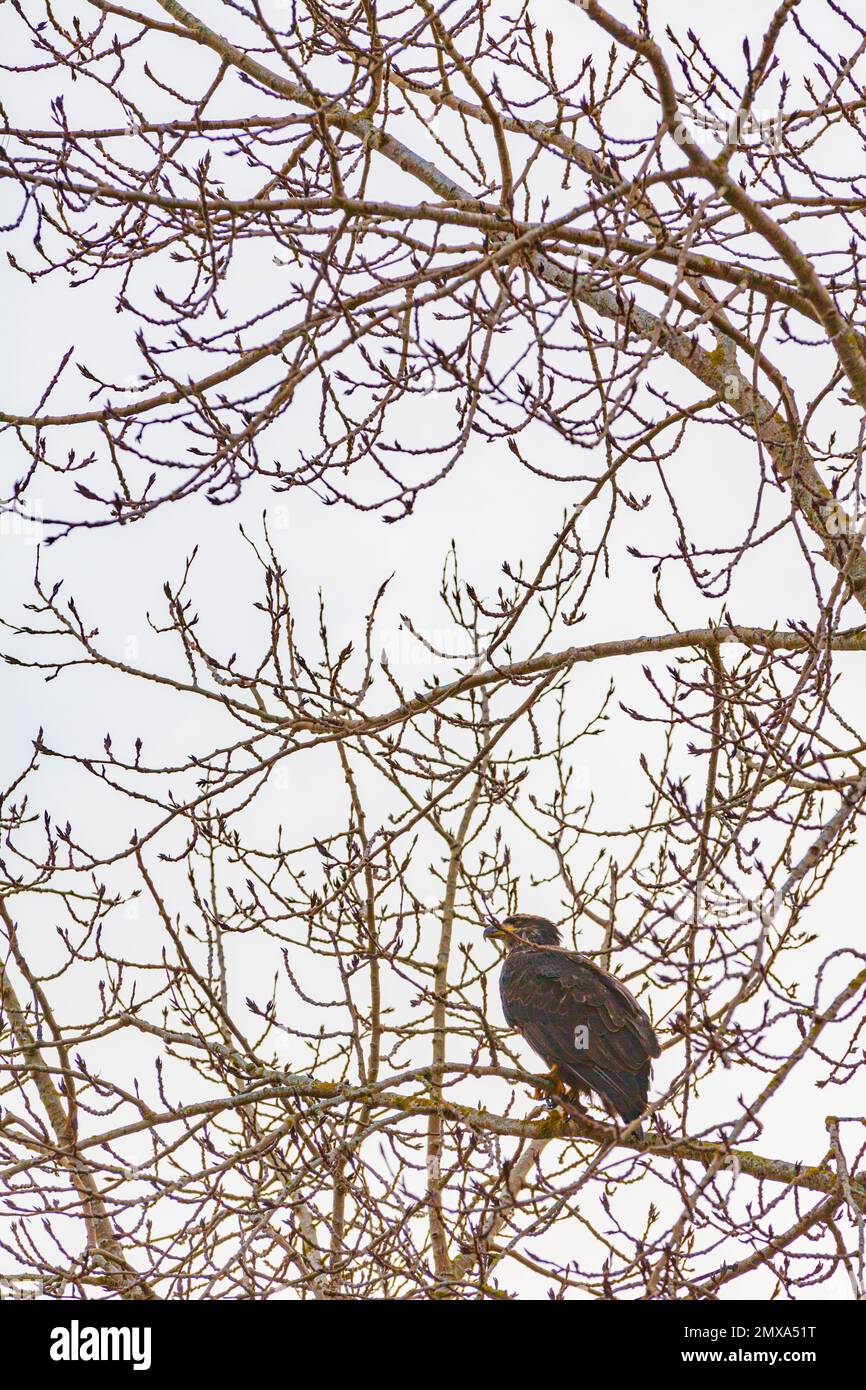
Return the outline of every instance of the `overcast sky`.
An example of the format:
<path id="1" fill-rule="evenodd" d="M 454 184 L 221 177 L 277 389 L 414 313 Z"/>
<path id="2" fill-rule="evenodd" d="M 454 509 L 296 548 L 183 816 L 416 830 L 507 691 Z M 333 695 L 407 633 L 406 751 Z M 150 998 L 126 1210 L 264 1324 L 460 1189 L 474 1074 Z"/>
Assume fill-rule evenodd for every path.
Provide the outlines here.
<path id="1" fill-rule="evenodd" d="M 580 488 L 535 477 L 521 467 L 505 445 L 472 439 L 457 467 L 443 483 L 421 497 L 412 515 L 394 525 L 346 506 L 326 507 L 307 491 L 280 496 L 256 479 L 231 506 L 211 507 L 201 495 L 158 510 L 135 527 L 79 531 L 41 553 L 44 574 L 64 578 L 105 652 L 166 670 L 177 669 L 178 654 L 148 628 L 147 614 L 159 611 L 164 580 L 176 581 L 193 546 L 199 546 L 192 587 L 204 631 L 223 655 L 252 656 L 259 633 L 251 606 L 257 597 L 258 569 L 239 528 L 258 539 L 264 512 L 289 581 L 301 642 L 314 635 L 321 589 L 336 645 L 355 638 L 379 583 L 394 575 L 377 622 L 377 642 L 408 689 L 429 678 L 435 668 L 400 629 L 400 614 L 409 613 L 416 627 L 447 642 L 451 631 L 437 594 L 443 561 L 453 538 L 465 578 L 483 595 L 494 596 L 504 562 L 537 564 L 566 508 L 575 504 Z M 92 671 L 70 672 L 47 684 L 38 673 L 5 666 L 1 673 L 5 732 L 0 754 L 6 781 L 17 772 L 40 725 L 50 746 L 97 754 L 108 731 L 118 747 L 140 735 L 155 762 L 207 745 L 210 730 L 191 701 L 169 699 L 143 684 Z M 121 380 L 137 370 L 133 319 L 115 311 L 112 277 L 73 289 L 59 273 L 32 284 L 6 264 L 0 263 L 7 327 L 1 346 L 4 409 L 31 410 L 66 348 L 98 374 Z M 668 471 L 695 540 L 721 546 L 740 537 L 754 503 L 754 448 L 731 430 L 697 429 Z M 550 646 L 665 631 L 643 562 L 625 553 L 628 542 L 649 551 L 669 549 L 675 532 L 669 512 L 648 481 L 652 504 L 621 521 L 612 573 L 594 587 L 585 620 Z M 726 604 L 736 622 L 767 626 L 793 618 L 814 622 L 816 607 L 802 560 L 788 532 L 743 563 Z M 579 753 L 599 824 L 624 825 L 639 817 L 647 796 L 636 758 L 658 735 L 620 715 Z M 38 779 L 39 800 L 55 817 L 73 817 L 79 840 L 108 849 L 141 823 L 141 808 L 111 806 L 94 783 L 68 764 L 48 761 Z M 767 1108 L 761 1151 L 817 1163 L 826 1147 L 822 1115 L 853 1104 L 842 1092 L 809 1090 L 804 1069 L 793 1093 Z M 104 112 L 94 87 L 46 73 L 39 81 L 9 83 L 4 98 L 10 121 L 46 125 L 50 98 L 63 89 L 70 125 L 98 124 Z M 599 705 L 612 678 L 617 700 L 631 706 L 647 699 L 644 662 L 663 667 L 666 659 L 640 657 L 578 668 L 569 685 L 569 714 L 576 724 Z M 1 524 L 0 569 L 4 616 L 13 620 L 30 600 L 40 527 L 8 518 Z M 280 816 L 298 835 L 328 828 L 335 798 L 344 796 L 337 773 L 298 781 L 302 765 L 275 792 Z M 862 919 L 861 852 L 851 853 L 815 909 L 823 956 L 832 940 L 851 939 L 850 923 Z M 744 3 L 699 7 L 702 39 L 722 66 L 740 72 L 742 28 L 748 22 L 756 39 L 768 6 Z M 224 298 L 230 316 L 277 296 L 285 270 L 248 246 L 231 273 Z M 574 6 L 546 3 L 563 68 L 606 46 Z M 313 397 L 303 398 L 269 433 L 265 454 L 289 461 L 316 442 L 317 418 Z M 665 590 L 678 626 L 701 626 L 721 616 L 722 604 L 710 605 L 681 579 Z M 866 686 L 862 656 L 837 659 L 843 678 L 837 700 L 855 722 L 862 719 Z M 575 464 L 542 425 L 520 440 L 524 455 L 566 472 Z M 370 192 L 396 199 L 415 193 L 393 165 L 375 161 Z M 433 397 L 412 406 L 412 438 L 435 438 L 439 403 Z M 70 365 L 53 400 L 56 410 L 86 397 L 86 384 Z M 558 891 L 541 889 L 521 902 L 523 909 L 561 916 Z M 0 10 L 0 49 L 21 43 L 21 27 L 5 5 Z M 551 872 L 541 850 L 526 841 L 523 879 Z M 189 90 L 199 67 L 203 85 L 214 65 L 208 54 L 192 53 L 182 79 Z M 167 111 L 167 98 L 142 80 L 140 102 L 155 118 Z M 235 961 L 238 996 L 256 984 L 253 955 Z M 694 19 L 695 5 L 669 0 L 663 15 L 675 27 Z M 23 263 L 33 228 L 29 222 L 7 242 Z M 846 1296 L 848 1283 L 842 1276 L 814 1290 L 815 1297 Z M 33 503 L 48 513 L 70 494 L 59 486 Z M 675 367 L 659 363 L 653 383 L 683 386 Z M 265 799 L 254 829 L 264 835 L 277 802 Z M 724 1089 L 735 1110 L 737 1081 L 719 1078 L 713 1106 Z M 803 1150 L 802 1106 L 818 1107 Z M 794 386 L 808 386 L 805 355 L 791 371 Z M 4 217 L 17 212 L 17 197 L 3 181 Z M 582 455 L 579 469 L 588 475 L 603 466 L 603 458 Z M 512 1286 L 529 1292 L 531 1276 L 515 1269 Z M 765 1297 L 766 1279 L 734 1289 Z M 587 948 L 598 947 L 598 928 L 587 922 Z M 0 635 L 0 650 L 19 651 L 15 637 Z M 42 904 L 48 956 L 51 908 Z M 166 283 L 164 264 L 152 280 Z M 245 170 L 231 171 L 243 188 Z M 393 703 L 383 682 L 382 704 Z"/>

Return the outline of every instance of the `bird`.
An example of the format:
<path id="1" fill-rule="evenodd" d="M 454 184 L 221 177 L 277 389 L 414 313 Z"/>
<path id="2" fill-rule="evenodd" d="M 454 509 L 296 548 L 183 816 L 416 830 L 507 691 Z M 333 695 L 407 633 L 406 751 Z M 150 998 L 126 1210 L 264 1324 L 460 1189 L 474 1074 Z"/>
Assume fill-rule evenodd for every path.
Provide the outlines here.
<path id="1" fill-rule="evenodd" d="M 637 1120 L 646 1109 L 652 1059 L 661 1053 L 651 1021 L 628 989 L 615 977 L 583 955 L 561 947 L 558 928 L 547 918 L 518 913 L 486 928 L 484 938 L 502 940 L 506 953 L 500 976 L 500 994 L 506 1022 L 519 1033 L 550 1068 L 560 1095 L 569 1096 L 574 1109 L 583 1114 L 578 1093 L 595 1092 L 608 1111 L 628 1123 Z M 642 1138 L 642 1127 L 635 1126 L 634 1135 Z"/>

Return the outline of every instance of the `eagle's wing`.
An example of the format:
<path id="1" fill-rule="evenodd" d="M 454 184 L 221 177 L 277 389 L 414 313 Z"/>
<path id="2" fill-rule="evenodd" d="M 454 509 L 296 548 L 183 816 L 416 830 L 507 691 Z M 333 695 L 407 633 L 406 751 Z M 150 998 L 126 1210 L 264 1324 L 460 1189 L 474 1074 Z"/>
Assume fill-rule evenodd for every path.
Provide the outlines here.
<path id="1" fill-rule="evenodd" d="M 659 1046 L 649 1019 L 628 990 L 607 973 L 578 954 L 562 951 L 517 951 L 507 960 L 502 979 L 502 1000 L 507 1021 L 521 1033 L 533 1049 L 573 1087 L 595 1091 L 627 1121 L 637 1118 L 645 1109 L 652 1057 L 659 1056 Z"/>

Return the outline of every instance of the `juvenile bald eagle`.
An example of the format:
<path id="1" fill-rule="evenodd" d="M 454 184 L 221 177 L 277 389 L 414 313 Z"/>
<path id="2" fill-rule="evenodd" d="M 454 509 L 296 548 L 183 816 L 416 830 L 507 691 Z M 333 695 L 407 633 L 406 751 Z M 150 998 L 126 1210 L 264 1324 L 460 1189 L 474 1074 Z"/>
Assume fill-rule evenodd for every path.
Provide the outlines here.
<path id="1" fill-rule="evenodd" d="M 507 953 L 500 975 L 500 992 L 505 1018 L 551 1068 L 555 1078 L 576 1092 L 591 1090 L 599 1096 L 607 1108 L 628 1122 L 639 1118 L 646 1106 L 652 1059 L 661 1051 L 649 1019 L 627 988 L 606 971 L 578 953 L 560 948 L 558 929 L 545 918 L 518 914 L 485 929 L 484 937 L 502 939 Z"/>

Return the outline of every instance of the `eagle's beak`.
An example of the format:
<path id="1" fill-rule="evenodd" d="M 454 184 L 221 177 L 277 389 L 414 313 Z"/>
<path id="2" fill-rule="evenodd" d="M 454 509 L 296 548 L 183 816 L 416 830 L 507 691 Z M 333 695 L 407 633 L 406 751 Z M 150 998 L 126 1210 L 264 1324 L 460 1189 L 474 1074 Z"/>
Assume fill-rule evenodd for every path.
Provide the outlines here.
<path id="1" fill-rule="evenodd" d="M 496 939 L 507 935 L 506 929 L 497 922 L 485 928 L 483 935 L 484 939 Z"/>

